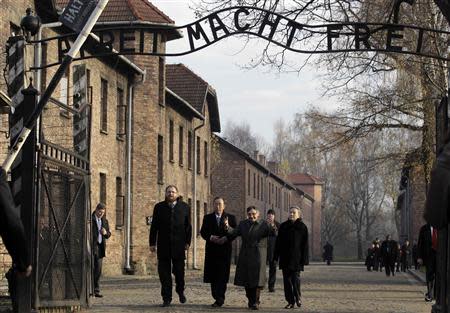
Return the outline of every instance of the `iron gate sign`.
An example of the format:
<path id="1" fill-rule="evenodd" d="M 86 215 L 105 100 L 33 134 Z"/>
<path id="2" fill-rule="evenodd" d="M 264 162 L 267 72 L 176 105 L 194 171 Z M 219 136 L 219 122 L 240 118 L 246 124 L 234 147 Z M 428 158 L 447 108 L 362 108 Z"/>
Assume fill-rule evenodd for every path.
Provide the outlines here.
<path id="1" fill-rule="evenodd" d="M 411 5 L 413 1 L 409 0 L 397 0 L 393 9 L 393 20 L 386 23 L 345 22 L 316 25 L 303 24 L 285 17 L 278 13 L 255 7 L 245 6 L 235 6 L 217 11 L 189 24 L 182 26 L 158 25 L 143 25 L 120 27 L 97 28 L 93 31 L 99 39 L 87 41 L 80 51 L 80 56 L 77 60 L 113 55 L 138 55 L 179 56 L 189 54 L 203 49 L 216 42 L 233 35 L 242 34 L 253 35 L 262 38 L 290 51 L 309 54 L 339 52 L 354 52 L 359 51 L 409 54 L 444 60 L 450 60 L 446 54 L 442 55 L 428 48 L 428 42 L 430 38 L 440 36 L 446 40 L 450 38 L 450 32 L 411 25 L 398 24 L 398 12 L 403 1 Z M 168 31 L 176 31 L 188 34 L 177 41 L 177 51 L 158 51 L 157 38 Z M 40 42 L 57 40 L 59 61 L 42 67 L 49 67 L 60 64 L 64 56 L 69 50 L 76 35 L 72 33 L 45 39 Z"/>
<path id="2" fill-rule="evenodd" d="M 78 33 L 80 32 L 86 23 L 96 6 L 98 2 L 97 0 L 70 0 L 70 1 L 65 8 L 63 12 L 59 18 L 59 21 L 74 31 Z"/>

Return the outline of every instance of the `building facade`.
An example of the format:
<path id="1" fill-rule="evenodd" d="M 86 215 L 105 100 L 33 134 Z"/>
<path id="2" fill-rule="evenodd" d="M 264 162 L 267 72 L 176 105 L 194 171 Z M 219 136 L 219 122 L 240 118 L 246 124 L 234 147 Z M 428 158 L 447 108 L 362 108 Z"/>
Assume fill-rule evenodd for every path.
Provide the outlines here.
<path id="1" fill-rule="evenodd" d="M 98 202 L 104 202 L 107 206 L 107 216 L 112 231 L 104 264 L 104 275 L 121 273 L 125 270 L 143 274 L 155 271 L 156 257 L 150 254 L 148 246 L 149 224 L 154 205 L 164 199 L 165 187 L 170 184 L 177 185 L 186 202 L 191 204 L 193 226 L 198 230 L 203 216 L 209 209 L 210 191 L 211 133 L 220 131 L 220 122 L 216 92 L 210 85 L 182 64 L 166 65 L 165 57 L 136 55 L 132 56 L 112 56 L 75 61 L 61 81 L 43 113 L 43 128 L 45 140 L 67 149 L 74 149 L 73 128 L 73 115 L 67 112 L 74 106 L 74 75 L 76 66 L 84 66 L 88 88 L 88 102 L 91 112 L 90 135 L 90 202 L 92 211 Z M 49 1 L 8 1 L 1 2 L 7 9 L 0 12 L 2 26 L 0 40 L 4 46 L 10 36 L 20 34 L 20 21 L 28 7 L 33 8 L 44 23 L 42 39 L 68 33 L 67 29 L 56 24 L 59 12 L 69 2 L 65 0 Z M 120 27 L 130 25 L 173 25 L 174 21 L 146 0 L 110 0 L 95 27 Z M 196 238 L 188 253 L 188 266 L 200 266 L 203 261 L 203 243 Z M 42 66 L 58 61 L 57 45 L 54 40 L 42 45 Z M 154 38 L 149 37 L 148 45 L 152 45 L 155 39 L 158 51 L 164 52 L 167 41 L 180 38 L 181 34 L 173 30 L 169 30 Z M 41 71 L 39 89 L 44 90 L 57 67 L 50 67 Z M 27 51 L 27 68 L 34 65 L 34 47 L 30 44 Z M 7 92 L 7 83 L 3 82 L 1 86 L 2 91 Z M 0 148 L 7 151 L 7 138 Z M 88 48 L 84 51 L 87 55 L 96 52 Z M 2 121 L 2 128 L 7 128 L 7 122 Z M 7 62 L 2 57 L 2 67 Z M 29 72 L 29 76 L 35 76 L 35 72 Z M 4 265 L 9 261 L 5 255 Z M 194 253 L 194 246 L 199 250 Z"/>

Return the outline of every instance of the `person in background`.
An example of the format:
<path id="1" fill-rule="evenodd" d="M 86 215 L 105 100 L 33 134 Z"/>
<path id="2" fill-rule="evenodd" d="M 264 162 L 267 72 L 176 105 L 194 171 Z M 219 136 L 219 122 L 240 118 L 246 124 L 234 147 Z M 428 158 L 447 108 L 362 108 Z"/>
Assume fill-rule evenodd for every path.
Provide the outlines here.
<path id="1" fill-rule="evenodd" d="M 405 241 L 401 248 L 401 271 L 404 272 L 410 268 L 410 266 L 409 262 L 411 254 L 411 250 L 409 240 L 405 240 Z"/>
<path id="2" fill-rule="evenodd" d="M 93 249 L 94 263 L 93 261 L 94 269 L 94 297 L 104 297 L 100 292 L 100 287 L 99 283 L 102 272 L 102 263 L 103 259 L 106 255 L 106 241 L 111 235 L 109 228 L 109 224 L 107 219 L 105 215 L 106 211 L 106 205 L 102 203 L 98 203 L 95 210 L 92 215 L 92 231 Z"/>
<path id="3" fill-rule="evenodd" d="M 333 246 L 327 241 L 323 248 L 323 256 L 325 262 L 326 260 L 327 265 L 330 265 L 333 258 Z"/>
<path id="4" fill-rule="evenodd" d="M 275 290 L 276 275 L 277 261 L 274 257 L 274 253 L 276 241 L 276 232 L 275 234 L 270 235 L 267 240 L 268 244 L 267 257 L 267 262 L 269 266 L 269 270 L 268 287 L 269 292 L 274 292 Z M 274 224 L 277 229 L 279 228 L 280 224 L 279 222 L 275 220 L 275 212 L 272 208 L 267 211 L 267 222 L 270 224 Z"/>

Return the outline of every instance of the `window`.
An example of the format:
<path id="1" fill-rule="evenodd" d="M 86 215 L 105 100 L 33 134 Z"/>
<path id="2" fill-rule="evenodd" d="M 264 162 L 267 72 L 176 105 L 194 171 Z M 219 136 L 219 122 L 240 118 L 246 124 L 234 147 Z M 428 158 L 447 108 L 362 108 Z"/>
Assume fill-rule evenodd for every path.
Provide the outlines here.
<path id="1" fill-rule="evenodd" d="M 43 42 L 41 46 L 42 46 L 41 59 L 41 65 L 47 65 L 48 61 L 48 44 L 47 42 Z M 41 93 L 46 89 L 47 81 L 47 70 L 45 69 L 44 68 L 41 72 L 41 84 L 40 89 Z"/>
<path id="2" fill-rule="evenodd" d="M 169 161 L 174 162 L 174 123 L 171 119 L 169 122 Z"/>
<path id="3" fill-rule="evenodd" d="M 204 209 L 203 216 L 207 215 L 208 213 L 208 207 L 207 202 L 204 202 Z"/>
<path id="4" fill-rule="evenodd" d="M 259 201 L 260 197 L 260 177 L 258 174 L 257 181 L 257 198 Z"/>
<path id="5" fill-rule="evenodd" d="M 192 142 L 193 138 L 192 133 L 191 131 L 188 131 L 188 169 L 192 169 L 192 152 L 193 154 L 192 146 Z"/>
<path id="6" fill-rule="evenodd" d="M 192 206 L 192 199 L 190 198 L 188 198 L 188 204 L 191 210 Z"/>
<path id="7" fill-rule="evenodd" d="M 160 135 L 158 135 L 157 154 L 158 161 L 157 166 L 158 166 L 157 171 L 157 176 L 158 182 L 159 184 L 163 184 L 164 177 L 163 174 L 163 137 Z"/>
<path id="8" fill-rule="evenodd" d="M 261 187 L 260 200 L 263 201 L 264 201 L 264 182 L 263 177 L 260 178 L 261 182 Z"/>
<path id="9" fill-rule="evenodd" d="M 68 74 L 67 71 L 61 79 L 59 85 L 60 88 L 59 99 L 60 102 L 66 105 L 69 105 L 69 98 L 68 89 L 69 83 Z"/>
<path id="10" fill-rule="evenodd" d="M 120 177 L 116 177 L 116 227 L 122 227 L 124 224 L 124 213 L 125 201 L 125 197 L 123 193 L 122 182 L 122 178 Z"/>
<path id="11" fill-rule="evenodd" d="M 99 187 L 100 193 L 99 198 L 101 203 L 103 203 L 106 205 L 107 196 L 106 181 L 106 174 L 104 173 L 100 173 L 100 189 Z"/>
<path id="12" fill-rule="evenodd" d="M 108 108 L 107 104 L 108 86 L 108 81 L 102 78 L 101 81 L 101 97 L 100 102 L 101 100 L 101 105 L 100 110 L 101 108 L 100 117 L 100 130 L 104 132 L 107 132 L 107 112 Z"/>
<path id="13" fill-rule="evenodd" d="M 201 143 L 200 138 L 201 137 L 197 136 L 196 141 L 196 158 L 197 174 L 201 174 L 201 149 L 200 145 Z"/>
<path id="14" fill-rule="evenodd" d="M 164 100 L 165 98 L 165 93 L 164 74 L 165 70 L 164 59 L 163 57 L 159 57 L 159 66 L 158 71 L 159 69 L 158 78 L 159 87 L 158 92 L 158 101 L 161 106 L 164 106 L 165 104 Z"/>
<path id="15" fill-rule="evenodd" d="M 247 174 L 247 182 L 248 196 L 252 195 L 251 194 L 251 176 L 250 169 L 248 169 Z"/>
<path id="16" fill-rule="evenodd" d="M 200 226 L 202 221 L 201 218 L 200 202 L 198 199 L 196 202 L 196 213 L 197 217 L 196 215 L 197 221 L 197 235 L 200 235 L 200 228 L 201 228 Z"/>
<path id="17" fill-rule="evenodd" d="M 89 104 L 92 104 L 92 94 L 91 77 L 91 73 L 90 69 L 86 69 L 86 77 L 87 95 L 87 100 Z"/>
<path id="18" fill-rule="evenodd" d="M 268 203 L 271 204 L 271 184 L 269 181 L 268 188 Z"/>
<path id="19" fill-rule="evenodd" d="M 184 145 L 184 130 L 183 126 L 180 126 L 179 129 L 179 165 L 182 166 L 183 164 Z"/>
<path id="20" fill-rule="evenodd" d="M 208 176 L 208 144 L 205 140 L 204 145 L 204 173 L 205 177 Z"/>
<path id="21" fill-rule="evenodd" d="M 279 188 L 275 187 L 275 206 L 278 207 L 278 189 Z"/>
<path id="22" fill-rule="evenodd" d="M 125 129 L 126 121 L 126 107 L 124 99 L 124 93 L 123 89 L 119 88 L 117 88 L 117 113 L 116 111 L 117 118 L 116 131 L 116 135 L 117 139 L 122 140 L 124 139 L 126 133 Z"/>
<path id="23" fill-rule="evenodd" d="M 253 197 L 256 198 L 256 173 L 253 173 Z"/>

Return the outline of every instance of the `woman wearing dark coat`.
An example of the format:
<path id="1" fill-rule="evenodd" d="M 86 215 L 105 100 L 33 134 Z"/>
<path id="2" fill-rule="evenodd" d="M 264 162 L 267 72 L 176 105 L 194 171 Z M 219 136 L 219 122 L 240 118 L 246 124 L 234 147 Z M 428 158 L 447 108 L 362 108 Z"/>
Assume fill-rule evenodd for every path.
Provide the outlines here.
<path id="1" fill-rule="evenodd" d="M 285 308 L 290 309 L 294 308 L 295 304 L 299 307 L 301 306 L 300 271 L 304 271 L 304 265 L 309 265 L 308 238 L 308 231 L 307 227 L 302 221 L 300 217 L 300 211 L 298 207 L 292 207 L 289 212 L 289 216 L 288 220 L 282 223 L 279 228 L 275 251 L 275 257 L 279 259 L 279 265 L 282 270 L 284 286 L 285 298 L 288 304 Z"/>
<path id="2" fill-rule="evenodd" d="M 224 200 L 218 197 L 213 200 L 214 210 L 211 214 L 205 215 L 202 224 L 200 233 L 202 237 L 206 242 L 205 253 L 204 278 L 204 283 L 210 283 L 212 296 L 215 301 L 212 305 L 214 307 L 220 307 L 224 304 L 226 291 L 230 273 L 232 246 L 232 241 L 227 238 L 227 232 L 224 226 L 224 221 L 227 220 L 230 227 L 236 228 L 236 220 L 234 215 L 229 214 L 224 211 L 225 207 Z"/>
<path id="3" fill-rule="evenodd" d="M 242 240 L 234 282 L 235 285 L 245 287 L 246 293 L 248 300 L 248 307 L 253 310 L 258 310 L 260 301 L 260 292 L 264 287 L 266 280 L 267 239 L 269 235 L 276 233 L 274 224 L 270 225 L 268 222 L 259 220 L 259 211 L 253 206 L 249 206 L 247 210 L 248 219 L 241 221 L 237 228 L 231 228 L 227 221 L 225 224 L 228 230 L 230 241 L 240 235 Z"/>

